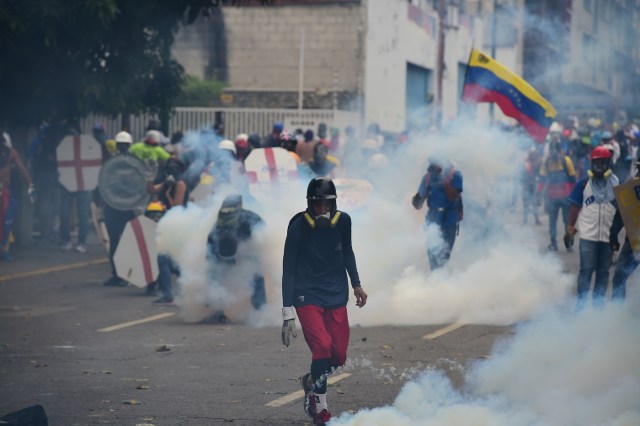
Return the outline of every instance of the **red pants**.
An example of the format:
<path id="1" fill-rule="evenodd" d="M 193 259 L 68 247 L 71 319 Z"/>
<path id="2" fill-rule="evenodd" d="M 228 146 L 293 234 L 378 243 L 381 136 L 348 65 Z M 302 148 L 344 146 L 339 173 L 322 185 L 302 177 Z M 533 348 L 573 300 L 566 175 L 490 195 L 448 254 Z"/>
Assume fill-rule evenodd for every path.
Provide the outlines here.
<path id="1" fill-rule="evenodd" d="M 330 359 L 333 366 L 343 366 L 346 360 L 350 332 L 346 306 L 333 309 L 328 309 L 313 305 L 307 305 L 295 308 L 303 331 L 304 337 L 312 353 L 312 360 Z"/>

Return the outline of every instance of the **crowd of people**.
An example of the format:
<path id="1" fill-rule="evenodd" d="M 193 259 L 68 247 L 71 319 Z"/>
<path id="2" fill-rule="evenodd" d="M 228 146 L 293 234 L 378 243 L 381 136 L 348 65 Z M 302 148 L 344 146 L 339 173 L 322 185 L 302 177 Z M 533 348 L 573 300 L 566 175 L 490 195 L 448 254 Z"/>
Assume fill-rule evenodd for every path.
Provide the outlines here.
<path id="1" fill-rule="evenodd" d="M 360 308 L 366 303 L 367 295 L 362 289 L 351 244 L 351 217 L 337 208 L 334 177 L 359 178 L 375 181 L 376 174 L 389 166 L 391 153 L 409 138 L 407 132 L 391 138 L 375 124 L 368 126 L 365 137 L 358 139 L 354 129 L 348 126 L 343 133 L 322 123 L 315 129 L 286 130 L 281 122 L 274 123 L 271 133 L 263 137 L 256 134 L 238 134 L 234 140 L 226 138 L 222 124 L 201 131 L 195 145 L 181 131 L 165 137 L 157 122 L 150 122 L 142 140 L 135 142 L 131 134 L 124 130 L 109 138 L 100 122 L 92 129 L 93 137 L 100 146 L 103 162 L 133 158 L 144 165 L 146 180 L 141 187 L 151 200 L 142 208 L 115 203 L 99 191 L 67 191 L 58 181 L 56 150 L 62 138 L 80 131 L 64 119 L 55 119 L 43 127 L 30 144 L 25 164 L 12 146 L 10 136 L 4 132 L 0 150 L 0 251 L 3 261 L 12 261 L 9 251 L 12 221 L 16 214 L 14 187 L 18 180 L 25 184 L 35 205 L 38 240 L 59 245 L 60 249 L 85 253 L 91 202 L 100 211 L 108 233 L 111 273 L 104 286 L 124 287 L 130 284 L 118 274 L 113 255 L 127 223 L 141 213 L 157 222 L 170 208 L 187 205 L 204 173 L 217 183 L 234 185 L 244 171 L 244 162 L 253 149 L 283 147 L 295 161 L 301 181 L 308 182 L 307 209 L 294 217 L 289 224 L 284 250 L 282 343 L 288 346 L 295 334 L 296 315 L 303 325 L 304 336 L 313 356 L 310 371 L 300 378 L 305 395 L 305 412 L 319 425 L 331 419 L 326 400 L 326 377 L 345 361 L 349 333 L 346 309 L 349 281 Z M 541 214 L 548 215 L 549 252 L 559 251 L 559 236 L 568 252 L 572 252 L 574 235 L 579 234 L 578 307 L 584 307 L 595 275 L 592 297 L 593 305 L 601 305 L 605 298 L 614 251 L 620 251 L 613 275 L 612 298 L 619 301 L 625 298 L 627 279 L 639 265 L 627 235 L 621 248 L 619 241 L 623 224 L 613 188 L 640 175 L 640 131 L 635 124 L 606 124 L 594 118 L 582 122 L 575 117 L 553 123 L 544 144 L 529 143 L 523 146 L 523 156 L 512 204 L 520 193 L 524 225 L 532 217 L 535 225 L 542 225 Z M 463 173 L 454 166 L 455 160 L 434 152 L 411 203 L 416 210 L 426 205 L 425 224 L 428 263 L 432 271 L 444 266 L 451 256 L 463 215 Z M 207 257 L 212 275 L 221 279 L 239 264 L 237 249 L 265 224 L 260 215 L 243 207 L 244 189 L 241 184 L 223 201 L 207 240 Z M 174 305 L 172 275 L 180 275 L 179 266 L 164 252 L 157 257 L 159 276 L 144 289 L 147 294 L 160 296 L 153 304 Z M 266 302 L 265 280 L 260 272 L 251 273 L 251 306 L 258 311 Z M 252 253 L 251 262 L 259 265 L 260 253 Z M 77 229 L 77 241 L 72 243 L 73 220 Z M 558 215 L 563 219 L 564 231 L 558 231 Z"/>

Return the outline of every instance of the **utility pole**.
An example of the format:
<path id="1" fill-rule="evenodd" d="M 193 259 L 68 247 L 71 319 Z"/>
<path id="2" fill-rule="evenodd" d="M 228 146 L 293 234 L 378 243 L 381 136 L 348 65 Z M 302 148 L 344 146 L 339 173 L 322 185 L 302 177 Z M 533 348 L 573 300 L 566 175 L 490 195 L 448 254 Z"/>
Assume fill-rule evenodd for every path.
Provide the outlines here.
<path id="1" fill-rule="evenodd" d="M 302 26 L 301 33 L 300 45 L 299 62 L 299 82 L 298 97 L 298 109 L 301 113 L 303 109 L 303 96 L 304 74 L 304 65 L 305 57 L 304 59 L 305 47 L 305 30 Z"/>
<path id="2" fill-rule="evenodd" d="M 437 85 L 436 116 L 436 126 L 440 129 L 442 115 L 443 99 L 443 85 L 444 63 L 445 37 L 445 27 L 446 5 L 446 0 L 439 0 L 439 5 L 438 9 L 439 21 L 438 47 L 437 66 Z"/>
<path id="3" fill-rule="evenodd" d="M 497 4 L 497 0 L 493 0 L 492 16 L 491 35 L 491 56 L 495 61 L 496 57 L 496 32 L 497 18 L 496 14 Z M 489 103 L 489 110 L 490 122 L 493 123 L 495 115 L 494 108 L 494 103 Z"/>

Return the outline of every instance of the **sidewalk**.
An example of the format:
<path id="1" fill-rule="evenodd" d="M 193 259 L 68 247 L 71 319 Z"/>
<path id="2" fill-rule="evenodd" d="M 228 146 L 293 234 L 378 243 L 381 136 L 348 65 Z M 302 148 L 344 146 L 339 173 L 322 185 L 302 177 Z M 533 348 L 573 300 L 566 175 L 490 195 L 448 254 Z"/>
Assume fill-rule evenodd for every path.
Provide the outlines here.
<path id="1" fill-rule="evenodd" d="M 33 241 L 27 245 L 15 246 L 11 247 L 10 253 L 13 258 L 13 262 L 6 262 L 0 261 L 0 281 L 6 280 L 13 276 L 27 274 L 35 271 L 81 264 L 101 264 L 108 265 L 108 256 L 103 246 L 99 241 L 95 232 L 91 229 L 87 237 L 87 253 L 81 253 L 71 250 L 65 251 L 57 245 L 51 242 L 39 241 Z M 77 236 L 72 234 L 72 242 L 77 242 Z"/>

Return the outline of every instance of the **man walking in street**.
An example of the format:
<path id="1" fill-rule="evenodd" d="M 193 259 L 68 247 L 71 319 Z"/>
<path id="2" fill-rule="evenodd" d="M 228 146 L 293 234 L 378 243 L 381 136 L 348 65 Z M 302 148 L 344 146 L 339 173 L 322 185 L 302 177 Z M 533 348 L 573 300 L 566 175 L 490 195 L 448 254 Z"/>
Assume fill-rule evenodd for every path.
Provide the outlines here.
<path id="1" fill-rule="evenodd" d="M 316 177 L 311 180 L 307 189 L 307 209 L 293 217 L 289 224 L 284 248 L 282 290 L 283 298 L 283 314 L 282 343 L 289 347 L 291 336 L 296 337 L 295 318 L 296 312 L 302 326 L 304 337 L 312 353 L 311 371 L 300 378 L 305 393 L 304 409 L 315 425 L 325 425 L 331 418 L 327 402 L 327 377 L 345 363 L 350 332 L 346 306 L 348 301 L 348 274 L 358 307 L 364 307 L 368 298 L 361 286 L 351 239 L 351 219 L 348 214 L 337 210 L 336 199 L 336 187 L 330 178 Z"/>

